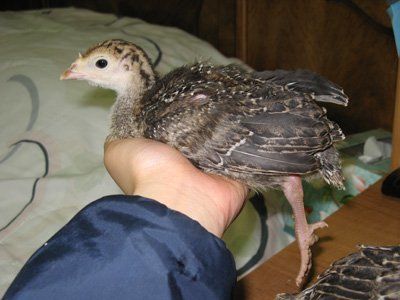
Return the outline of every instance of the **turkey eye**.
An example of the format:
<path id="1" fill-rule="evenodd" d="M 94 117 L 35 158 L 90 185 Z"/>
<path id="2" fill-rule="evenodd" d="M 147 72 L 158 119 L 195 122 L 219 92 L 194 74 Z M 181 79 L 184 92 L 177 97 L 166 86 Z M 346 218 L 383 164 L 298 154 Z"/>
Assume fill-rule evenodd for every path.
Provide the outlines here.
<path id="1" fill-rule="evenodd" d="M 100 60 L 97 60 L 95 64 L 96 66 L 97 67 L 101 69 L 105 68 L 106 67 L 108 63 L 107 60 L 103 59 L 98 59 Z"/>

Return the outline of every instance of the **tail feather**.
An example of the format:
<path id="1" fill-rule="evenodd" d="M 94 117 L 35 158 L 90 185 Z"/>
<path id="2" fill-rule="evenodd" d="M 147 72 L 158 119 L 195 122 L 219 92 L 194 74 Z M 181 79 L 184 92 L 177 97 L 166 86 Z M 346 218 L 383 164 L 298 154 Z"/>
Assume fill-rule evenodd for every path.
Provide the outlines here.
<path id="1" fill-rule="evenodd" d="M 337 123 L 333 122 L 334 121 L 329 121 L 329 125 L 331 126 L 330 136 L 333 142 L 337 142 L 341 141 L 345 139 L 345 136 L 343 132 Z"/>
<path id="2" fill-rule="evenodd" d="M 321 152 L 314 154 L 319 159 L 321 166 L 320 170 L 321 174 L 327 183 L 332 185 L 339 189 L 345 189 L 343 182 L 344 178 L 342 172 L 341 161 L 338 152 L 333 146 Z"/>

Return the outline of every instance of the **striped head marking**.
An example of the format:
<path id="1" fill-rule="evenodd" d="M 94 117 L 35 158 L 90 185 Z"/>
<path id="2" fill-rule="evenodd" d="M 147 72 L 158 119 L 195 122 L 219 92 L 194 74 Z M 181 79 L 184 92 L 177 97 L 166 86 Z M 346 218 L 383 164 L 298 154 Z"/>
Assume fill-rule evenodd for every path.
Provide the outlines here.
<path id="1" fill-rule="evenodd" d="M 146 53 L 138 46 L 132 43 L 122 40 L 112 39 L 114 40 L 107 40 L 94 46 L 89 48 L 85 53 L 79 56 L 71 66 L 61 75 L 60 79 L 71 79 L 86 80 L 91 84 L 115 90 L 119 94 L 125 94 L 131 92 L 139 93 L 151 87 L 155 81 L 155 73 L 151 61 Z"/>

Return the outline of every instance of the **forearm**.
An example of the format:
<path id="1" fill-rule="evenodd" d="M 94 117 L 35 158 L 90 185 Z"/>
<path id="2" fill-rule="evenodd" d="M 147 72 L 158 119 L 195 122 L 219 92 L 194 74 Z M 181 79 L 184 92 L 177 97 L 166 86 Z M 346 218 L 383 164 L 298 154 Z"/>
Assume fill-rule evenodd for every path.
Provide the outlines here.
<path id="1" fill-rule="evenodd" d="M 180 213 L 171 210 L 154 200 L 137 197 L 119 195 L 105 197 L 90 204 L 79 212 L 76 216 L 33 255 L 18 275 L 3 299 L 174 299 L 181 295 L 183 299 L 230 299 L 232 290 L 236 280 L 235 266 L 232 256 L 221 240 L 208 232 L 196 222 Z"/>

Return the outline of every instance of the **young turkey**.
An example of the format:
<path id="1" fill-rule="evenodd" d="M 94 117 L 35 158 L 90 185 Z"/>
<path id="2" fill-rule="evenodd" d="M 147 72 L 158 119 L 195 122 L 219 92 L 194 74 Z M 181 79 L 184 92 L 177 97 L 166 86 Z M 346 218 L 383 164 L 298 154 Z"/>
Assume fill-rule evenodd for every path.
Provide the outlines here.
<path id="1" fill-rule="evenodd" d="M 345 138 L 338 125 L 326 118 L 326 110 L 318 105 L 317 101 L 347 105 L 348 98 L 339 87 L 317 75 L 305 70 L 285 71 L 248 72 L 235 65 L 221 66 L 199 63 L 178 68 L 162 77 L 158 77 L 147 54 L 138 46 L 122 40 L 108 40 L 88 49 L 61 75 L 61 79 L 72 79 L 85 80 L 94 85 L 115 90 L 117 95 L 111 118 L 111 129 L 106 141 L 136 137 L 145 137 L 166 143 L 182 152 L 192 163 L 203 171 L 228 177 L 246 184 L 249 188 L 260 190 L 270 187 L 282 189 L 293 210 L 295 221 L 295 230 L 301 253 L 301 267 L 296 280 L 297 285 L 301 286 L 311 266 L 311 245 L 316 242 L 315 229 L 327 226 L 323 221 L 308 225 L 304 210 L 301 177 L 316 173 L 321 175 L 329 183 L 339 188 L 343 188 L 340 158 L 333 144 Z"/>

